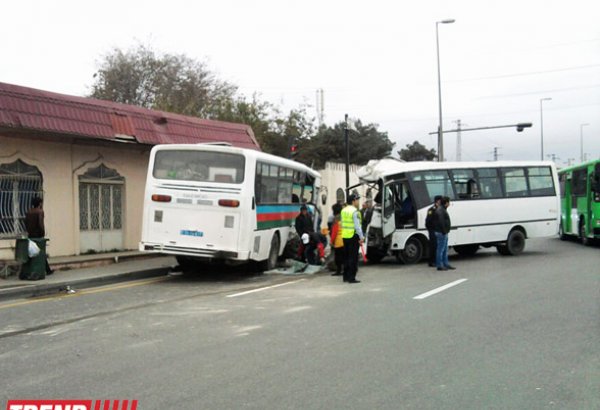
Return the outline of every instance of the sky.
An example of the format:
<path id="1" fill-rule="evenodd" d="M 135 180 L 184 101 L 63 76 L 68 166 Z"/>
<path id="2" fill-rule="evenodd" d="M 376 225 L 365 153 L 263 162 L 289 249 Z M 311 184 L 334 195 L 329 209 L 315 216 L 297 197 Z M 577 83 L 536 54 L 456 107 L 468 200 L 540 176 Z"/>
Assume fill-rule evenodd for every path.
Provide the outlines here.
<path id="1" fill-rule="evenodd" d="M 461 132 L 462 160 L 492 160 L 495 147 L 500 160 L 538 160 L 541 156 L 543 114 L 543 146 L 546 159 L 553 155 L 558 165 L 580 161 L 581 141 L 587 158 L 600 158 L 600 4 L 593 0 L 533 0 L 361 1 L 305 0 L 293 3 L 279 0 L 147 1 L 32 1 L 6 1 L 1 7 L 3 18 L 0 27 L 0 82 L 80 96 L 88 94 L 101 58 L 116 48 L 125 50 L 140 44 L 150 45 L 158 52 L 180 53 L 203 62 L 219 77 L 238 86 L 241 93 L 250 96 L 254 93 L 286 110 L 309 104 L 309 113 L 316 116 L 316 89 L 323 89 L 325 124 L 332 125 L 343 120 L 345 115 L 378 125 L 396 145 L 394 152 L 417 140 L 428 147 L 437 149 L 437 135 L 428 135 L 438 128 L 438 83 L 436 49 L 436 21 L 455 19 L 454 24 L 439 24 L 440 66 L 444 130 L 455 130 L 460 119 L 462 128 L 496 127 L 530 121 L 533 125 L 519 134 L 513 127 Z M 444 135 L 444 150 L 447 161 L 457 159 L 457 133 Z"/>

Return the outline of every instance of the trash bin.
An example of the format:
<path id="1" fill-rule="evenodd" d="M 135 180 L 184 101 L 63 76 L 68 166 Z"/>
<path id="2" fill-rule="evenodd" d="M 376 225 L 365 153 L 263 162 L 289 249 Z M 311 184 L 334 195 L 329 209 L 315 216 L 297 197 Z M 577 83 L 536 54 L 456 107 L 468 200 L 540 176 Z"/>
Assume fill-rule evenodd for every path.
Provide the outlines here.
<path id="1" fill-rule="evenodd" d="M 29 239 L 25 238 L 21 238 L 16 240 L 15 253 L 15 260 L 20 263 L 22 264 L 26 263 L 29 259 L 28 250 L 28 243 Z"/>
<path id="2" fill-rule="evenodd" d="M 21 268 L 20 279 L 27 280 L 40 280 L 45 279 L 46 273 L 46 244 L 49 239 L 43 238 L 31 238 L 23 240 L 18 240 L 16 252 L 23 252 L 19 246 L 19 241 L 25 241 L 25 255 L 27 255 L 27 261 L 23 263 Z M 28 245 L 27 240 L 30 240 L 36 243 L 40 250 L 40 252 L 35 258 L 29 258 L 28 253 Z M 21 255 L 17 255 L 19 258 Z"/>

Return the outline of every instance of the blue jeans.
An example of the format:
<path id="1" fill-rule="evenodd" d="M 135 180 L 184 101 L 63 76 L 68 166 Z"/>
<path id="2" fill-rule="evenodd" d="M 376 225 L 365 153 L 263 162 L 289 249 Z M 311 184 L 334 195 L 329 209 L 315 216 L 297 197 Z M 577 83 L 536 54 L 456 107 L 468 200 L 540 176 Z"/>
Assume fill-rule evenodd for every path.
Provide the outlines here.
<path id="1" fill-rule="evenodd" d="M 449 267 L 448 252 L 448 235 L 440 232 L 434 232 L 437 240 L 436 257 L 436 265 L 438 268 Z"/>

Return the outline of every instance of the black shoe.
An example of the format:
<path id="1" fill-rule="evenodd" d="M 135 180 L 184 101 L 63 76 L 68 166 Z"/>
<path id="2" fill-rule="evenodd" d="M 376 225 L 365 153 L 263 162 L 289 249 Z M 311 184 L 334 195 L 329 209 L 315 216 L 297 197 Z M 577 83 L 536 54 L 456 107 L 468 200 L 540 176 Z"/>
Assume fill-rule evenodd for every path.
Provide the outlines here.
<path id="1" fill-rule="evenodd" d="M 358 280 L 354 279 L 355 280 L 350 280 L 347 282 L 351 284 L 355 283 L 359 283 L 362 281 Z"/>
<path id="2" fill-rule="evenodd" d="M 446 267 L 437 267 L 437 270 L 440 271 L 446 271 L 449 269 Z"/>
<path id="3" fill-rule="evenodd" d="M 54 270 L 51 270 L 46 273 L 47 276 L 50 275 L 54 274 Z"/>
<path id="4" fill-rule="evenodd" d="M 454 267 L 450 265 L 446 266 L 446 269 L 451 270 L 456 270 L 456 267 Z"/>

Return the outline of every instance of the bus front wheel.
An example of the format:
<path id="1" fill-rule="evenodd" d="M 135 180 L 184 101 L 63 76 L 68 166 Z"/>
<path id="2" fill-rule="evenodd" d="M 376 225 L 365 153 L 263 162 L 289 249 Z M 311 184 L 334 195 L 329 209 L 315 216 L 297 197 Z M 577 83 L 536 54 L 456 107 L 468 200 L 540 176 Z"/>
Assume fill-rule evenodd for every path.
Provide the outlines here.
<path id="1" fill-rule="evenodd" d="M 579 224 L 578 235 L 579 233 L 579 239 L 584 246 L 588 246 L 590 245 L 590 241 L 588 237 L 586 236 L 585 231 L 585 222 L 582 218 Z"/>
<path id="2" fill-rule="evenodd" d="M 424 247 L 422 241 L 415 237 L 410 237 L 407 241 L 404 247 L 404 249 L 399 252 L 398 256 L 401 261 L 406 264 L 414 264 L 418 263 L 421 259 L 423 255 L 424 251 Z"/>

